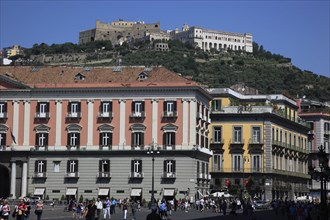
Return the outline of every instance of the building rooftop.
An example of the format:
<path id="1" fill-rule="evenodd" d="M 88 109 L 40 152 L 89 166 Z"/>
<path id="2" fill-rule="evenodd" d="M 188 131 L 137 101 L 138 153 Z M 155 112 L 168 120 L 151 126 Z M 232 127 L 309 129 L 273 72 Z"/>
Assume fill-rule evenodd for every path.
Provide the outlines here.
<path id="1" fill-rule="evenodd" d="M 24 85 L 33 88 L 67 88 L 118 87 L 126 87 L 175 86 L 198 86 L 198 83 L 193 81 L 163 67 L 158 67 L 146 68 L 142 66 L 132 66 L 128 67 L 124 66 L 116 67 L 79 67 L 57 66 L 43 66 L 39 67 L 27 66 L 21 66 L 17 67 L 13 66 L 0 66 L 0 90 L 5 88 L 1 86 L 1 81 L 6 81 L 7 83 Z"/>

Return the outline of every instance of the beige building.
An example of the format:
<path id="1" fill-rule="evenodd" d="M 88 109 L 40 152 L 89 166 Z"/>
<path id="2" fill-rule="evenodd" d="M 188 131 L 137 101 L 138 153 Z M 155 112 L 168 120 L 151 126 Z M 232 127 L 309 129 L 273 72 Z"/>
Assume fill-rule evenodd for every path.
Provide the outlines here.
<path id="1" fill-rule="evenodd" d="M 5 57 L 3 58 L 8 58 L 16 55 L 23 54 L 23 48 L 19 45 L 14 45 L 11 47 L 4 48 L 3 52 L 4 51 L 3 55 Z"/>
<path id="2" fill-rule="evenodd" d="M 224 32 L 224 31 L 211 30 L 200 27 L 190 27 L 185 24 L 180 33 L 177 28 L 176 30 L 171 32 L 172 38 L 179 40 L 183 42 L 187 42 L 200 48 L 205 51 L 213 49 L 218 50 L 226 50 L 230 49 L 236 51 L 243 51 L 251 53 L 253 52 L 253 45 L 252 47 L 253 38 L 252 34 L 248 33 L 241 34 L 241 33 Z"/>
<path id="3" fill-rule="evenodd" d="M 118 44 L 124 39 L 125 41 L 133 38 L 138 39 L 145 37 L 147 33 L 160 33 L 160 23 L 158 22 L 156 23 L 146 24 L 142 21 L 133 22 L 129 21 L 119 20 L 111 23 L 107 23 L 97 20 L 95 28 L 88 30 L 83 31 L 79 33 L 79 44 L 82 44 L 99 40 L 110 40 L 114 44 Z"/>

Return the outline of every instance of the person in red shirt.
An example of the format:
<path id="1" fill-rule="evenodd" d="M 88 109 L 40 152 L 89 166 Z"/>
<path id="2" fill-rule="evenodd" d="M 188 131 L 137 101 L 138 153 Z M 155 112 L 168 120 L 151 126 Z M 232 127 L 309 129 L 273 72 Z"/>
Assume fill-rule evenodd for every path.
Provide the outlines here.
<path id="1" fill-rule="evenodd" d="M 20 200 L 15 211 L 16 211 L 16 220 L 24 220 L 24 214 L 27 208 L 26 205 L 25 205 L 23 200 Z"/>

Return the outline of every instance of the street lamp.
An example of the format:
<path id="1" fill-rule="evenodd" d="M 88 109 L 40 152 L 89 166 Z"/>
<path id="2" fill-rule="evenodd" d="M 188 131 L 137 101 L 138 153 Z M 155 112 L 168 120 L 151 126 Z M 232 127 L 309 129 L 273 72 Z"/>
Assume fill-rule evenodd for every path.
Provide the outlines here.
<path id="1" fill-rule="evenodd" d="M 156 143 L 153 141 L 150 145 L 150 146 L 147 151 L 147 154 L 151 156 L 152 158 L 152 184 L 151 201 L 151 206 L 150 206 L 151 208 L 155 206 L 154 188 L 154 163 L 155 159 L 154 158 L 155 154 L 159 154 L 160 152 L 158 148 Z"/>
<path id="2" fill-rule="evenodd" d="M 317 181 L 320 181 L 320 186 L 321 186 L 320 190 L 321 202 L 321 220 L 328 220 L 327 199 L 327 192 L 326 185 L 330 178 L 330 174 L 329 161 L 328 155 L 325 151 L 325 147 L 321 144 L 317 153 L 311 153 L 309 156 L 310 161 L 314 159 L 318 160 L 319 164 L 319 170 L 315 170 L 315 168 L 310 162 L 309 169 L 309 174 L 311 175 L 311 179 L 313 179 Z"/>

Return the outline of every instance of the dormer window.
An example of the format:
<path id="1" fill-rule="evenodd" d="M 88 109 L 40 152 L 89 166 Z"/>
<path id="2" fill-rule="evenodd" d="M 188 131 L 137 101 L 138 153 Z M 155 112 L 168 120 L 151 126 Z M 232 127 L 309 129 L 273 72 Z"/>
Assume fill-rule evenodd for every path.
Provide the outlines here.
<path id="1" fill-rule="evenodd" d="M 142 72 L 141 74 L 140 72 L 138 79 L 141 80 L 146 80 L 148 78 L 148 74 L 144 72 Z"/>
<path id="2" fill-rule="evenodd" d="M 75 75 L 75 80 L 80 81 L 80 80 L 84 80 L 85 78 L 85 76 L 83 74 L 79 73 Z"/>

